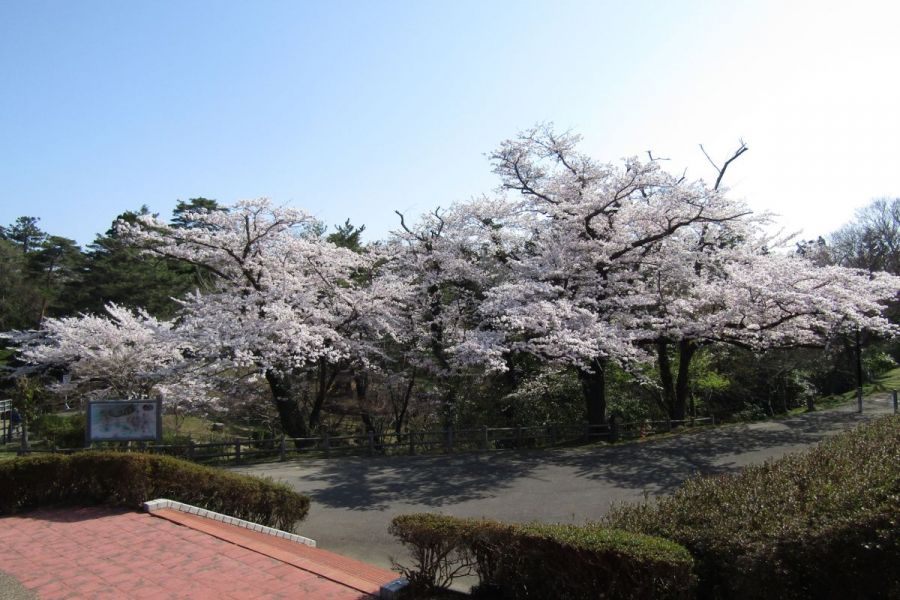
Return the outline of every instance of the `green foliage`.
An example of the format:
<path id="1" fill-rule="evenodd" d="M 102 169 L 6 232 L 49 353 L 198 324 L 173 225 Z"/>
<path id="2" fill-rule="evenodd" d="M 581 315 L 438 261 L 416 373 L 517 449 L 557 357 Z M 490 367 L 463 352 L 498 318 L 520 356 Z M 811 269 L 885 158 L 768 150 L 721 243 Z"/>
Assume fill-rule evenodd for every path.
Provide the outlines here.
<path id="1" fill-rule="evenodd" d="M 151 214 L 145 205 L 138 211 L 128 211 L 120 215 L 104 235 L 98 235 L 94 242 L 88 246 L 83 273 L 80 280 L 71 286 L 69 291 L 78 310 L 71 312 L 82 312 L 102 314 L 105 305 L 111 302 L 133 308 L 144 308 L 152 315 L 168 319 L 173 315 L 179 305 L 171 298 L 180 296 L 200 285 L 203 276 L 195 267 L 172 260 L 144 253 L 143 249 L 128 243 L 121 239 L 116 228 L 116 221 L 136 223 L 139 217 Z"/>
<path id="2" fill-rule="evenodd" d="M 497 386 L 486 386 L 482 393 L 483 398 L 479 404 L 473 407 L 476 414 L 472 416 L 472 422 L 477 423 L 479 419 L 490 426 L 538 426 L 550 423 L 580 424 L 583 420 L 584 404 L 577 378 L 572 372 L 551 370 L 540 371 L 536 365 L 519 365 L 519 371 L 526 377 L 521 380 L 505 381 L 505 388 L 512 391 L 499 397 Z M 530 368 L 535 372 L 529 373 Z"/>
<path id="3" fill-rule="evenodd" d="M 862 361 L 863 369 L 866 375 L 866 380 L 871 381 L 888 372 L 897 367 L 897 363 L 888 353 L 878 350 L 874 350 L 870 352 L 863 352 Z"/>
<path id="4" fill-rule="evenodd" d="M 335 231 L 327 236 L 326 240 L 340 247 L 346 248 L 355 252 L 362 252 L 362 234 L 365 230 L 365 225 L 357 227 L 351 224 L 350 219 L 347 219 L 343 225 L 335 226 Z"/>
<path id="5" fill-rule="evenodd" d="M 900 496 L 900 416 L 891 416 L 830 439 L 810 451 L 789 455 L 779 460 L 747 468 L 739 474 L 690 479 L 677 493 L 651 504 L 617 507 L 605 521 L 611 527 L 668 538 L 688 547 L 697 562 L 700 596 L 706 598 L 885 598 L 900 595 L 900 513 L 896 510 Z"/>
<path id="6" fill-rule="evenodd" d="M 800 349 L 757 352 L 734 347 L 722 347 L 708 354 L 710 363 L 708 368 L 717 373 L 726 373 L 729 385 L 703 389 L 701 399 L 706 411 L 721 419 L 733 418 L 744 419 L 751 415 L 766 416 L 787 412 L 794 408 L 804 406 L 808 395 L 817 391 L 809 373 L 822 359 L 820 351 L 812 352 Z"/>
<path id="7" fill-rule="evenodd" d="M 31 431 L 36 437 L 44 439 L 49 445 L 59 448 L 79 448 L 84 447 L 86 431 L 86 420 L 83 414 L 79 414 L 68 416 L 49 413 L 37 416 L 31 424 Z"/>
<path id="8" fill-rule="evenodd" d="M 40 229 L 37 225 L 39 218 L 27 216 L 20 216 L 8 228 L 3 228 L 2 233 L 3 238 L 13 242 L 23 254 L 27 254 L 33 251 L 47 238 L 47 234 Z"/>
<path id="9" fill-rule="evenodd" d="M 627 397 L 614 397 L 609 399 L 608 411 L 609 415 L 614 416 L 621 422 L 631 423 L 644 421 L 655 416 L 651 410 L 652 406 L 648 403 L 640 398 Z"/>
<path id="10" fill-rule="evenodd" d="M 706 413 L 708 409 L 708 400 L 715 395 L 725 394 L 733 382 L 726 376 L 717 370 L 713 360 L 713 351 L 708 348 L 701 348 L 694 356 L 690 364 L 690 371 L 691 391 L 698 413 Z"/>
<path id="11" fill-rule="evenodd" d="M 29 422 L 34 419 L 38 412 L 40 406 L 46 397 L 46 390 L 39 380 L 28 376 L 21 376 L 15 378 L 11 396 L 13 407 L 17 409 L 21 416 Z"/>
<path id="12" fill-rule="evenodd" d="M 189 229 L 202 226 L 196 219 L 190 218 L 190 213 L 201 213 L 226 210 L 219 206 L 216 200 L 199 197 L 190 199 L 186 201 L 179 200 L 173 212 L 173 216 L 171 220 L 172 225 L 177 228 Z"/>
<path id="13" fill-rule="evenodd" d="M 79 281 L 83 266 L 84 258 L 80 248 L 73 240 L 52 235 L 46 237 L 36 249 L 27 255 L 26 266 L 30 281 L 36 293 L 35 298 L 36 303 L 34 316 L 36 324 L 42 322 L 45 317 L 69 314 L 74 310 L 67 289 Z"/>
<path id="14" fill-rule="evenodd" d="M 535 524 L 517 525 L 485 520 L 462 519 L 432 514 L 401 515 L 392 521 L 390 532 L 412 550 L 414 566 L 405 570 L 413 588 L 421 593 L 429 593 L 460 575 L 477 574 L 481 582 L 475 591 L 480 595 L 492 594 L 506 599 L 547 598 L 569 599 L 606 598 L 690 598 L 693 590 L 692 560 L 688 552 L 677 544 L 658 538 L 591 526 Z"/>
<path id="15" fill-rule="evenodd" d="M 137 508 L 145 501 L 157 498 L 168 498 L 273 527 L 289 530 L 306 516 L 309 506 L 309 498 L 294 491 L 286 485 L 258 478 L 226 472 L 169 457 L 135 453 L 99 452 L 83 452 L 70 455 L 57 454 L 22 458 L 0 463 L 0 516 L 52 504 L 90 505 L 99 504 Z"/>
<path id="16" fill-rule="evenodd" d="M 0 331 L 36 327 L 45 316 L 57 316 L 68 309 L 68 296 L 64 292 L 68 284 L 79 276 L 83 257 L 80 249 L 73 240 L 57 236 L 49 236 L 37 227 L 37 219 L 32 217 L 20 217 L 16 222 L 3 230 L 3 234 L 0 238 Z"/>
<path id="17" fill-rule="evenodd" d="M 31 302 L 29 300 L 31 292 L 23 254 L 12 242 L 5 239 L 0 239 L 0 331 L 25 328 L 32 324 L 29 320 Z"/>

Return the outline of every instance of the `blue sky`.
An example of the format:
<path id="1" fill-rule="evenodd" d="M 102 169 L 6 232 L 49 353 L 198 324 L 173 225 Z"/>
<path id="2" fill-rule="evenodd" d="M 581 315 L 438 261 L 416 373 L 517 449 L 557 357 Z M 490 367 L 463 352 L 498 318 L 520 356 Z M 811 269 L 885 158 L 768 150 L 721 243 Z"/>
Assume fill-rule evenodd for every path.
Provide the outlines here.
<path id="1" fill-rule="evenodd" d="M 322 2 L 116 2 L 9 0 L 0 2 L 0 214 L 2 225 L 24 214 L 40 217 L 43 229 L 87 243 L 123 211 L 146 205 L 167 216 L 177 200 L 206 195 L 225 203 L 261 196 L 306 209 L 331 224 L 350 218 L 380 238 L 397 225 L 394 209 L 416 214 L 494 190 L 496 183 L 484 154 L 520 130 L 546 120 L 581 133 L 592 156 L 611 161 L 651 149 L 697 178 L 713 175 L 696 145 L 702 141 L 713 156 L 725 157 L 742 137 L 751 148 L 729 175 L 732 192 L 758 209 L 780 212 L 787 229 L 804 229 L 807 238 L 833 230 L 874 197 L 900 195 L 900 84 L 896 75 L 900 44 L 894 28 L 900 13 L 890 2 L 504 2 L 498 1 Z"/>

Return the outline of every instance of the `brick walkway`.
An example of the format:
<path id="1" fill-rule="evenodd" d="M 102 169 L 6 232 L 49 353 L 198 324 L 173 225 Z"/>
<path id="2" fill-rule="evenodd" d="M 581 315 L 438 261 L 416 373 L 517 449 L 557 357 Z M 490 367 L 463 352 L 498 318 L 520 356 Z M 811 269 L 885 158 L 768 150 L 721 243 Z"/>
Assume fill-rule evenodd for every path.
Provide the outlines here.
<path id="1" fill-rule="evenodd" d="M 192 525 L 209 527 L 211 531 L 203 531 L 142 513 L 103 508 L 46 509 L 0 519 L 0 569 L 11 575 L 43 599 L 81 598 L 102 599 L 160 599 L 303 598 L 329 600 L 371 600 L 372 596 L 359 590 L 377 589 L 375 578 L 385 582 L 390 573 L 383 570 L 358 568 L 359 580 L 347 579 L 349 563 L 342 566 L 343 557 L 303 547 L 298 555 L 290 553 L 300 545 L 243 530 L 244 543 L 225 540 L 235 533 L 222 524 L 209 525 L 208 520 L 186 515 L 202 522 Z M 180 514 L 170 515 L 176 521 Z"/>

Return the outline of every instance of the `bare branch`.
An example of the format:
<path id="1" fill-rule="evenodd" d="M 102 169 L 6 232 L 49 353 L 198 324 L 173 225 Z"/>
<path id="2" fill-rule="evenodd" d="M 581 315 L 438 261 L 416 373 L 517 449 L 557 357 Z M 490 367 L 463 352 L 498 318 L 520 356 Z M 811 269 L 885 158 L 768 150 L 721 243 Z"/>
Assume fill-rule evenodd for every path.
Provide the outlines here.
<path id="1" fill-rule="evenodd" d="M 730 164 L 749 149 L 741 138 L 740 142 L 740 146 L 728 160 L 724 164 L 720 170 L 713 190 L 718 190 L 725 173 L 725 172 Z"/>
<path id="2" fill-rule="evenodd" d="M 714 162 L 706 151 L 702 144 L 699 145 L 701 150 L 709 162 L 717 171 L 718 174 L 713 190 L 718 191 L 726 171 L 730 164 L 749 149 L 743 139 L 739 139 L 740 146 L 724 164 L 721 168 Z"/>
<path id="3" fill-rule="evenodd" d="M 409 234 L 420 241 L 424 242 L 425 240 L 419 235 L 415 233 L 406 225 L 404 215 L 400 211 L 396 210 L 394 211 L 400 218 L 401 227 Z"/>
<path id="4" fill-rule="evenodd" d="M 716 171 L 719 173 L 720 169 L 711 158 L 703 146 L 703 144 L 699 144 L 700 148 L 704 155 Z"/>
<path id="5" fill-rule="evenodd" d="M 437 219 L 439 223 L 437 230 L 432 232 L 434 238 L 439 237 L 441 234 L 445 225 L 445 221 L 440 214 L 440 207 L 437 207 L 433 214 Z"/>

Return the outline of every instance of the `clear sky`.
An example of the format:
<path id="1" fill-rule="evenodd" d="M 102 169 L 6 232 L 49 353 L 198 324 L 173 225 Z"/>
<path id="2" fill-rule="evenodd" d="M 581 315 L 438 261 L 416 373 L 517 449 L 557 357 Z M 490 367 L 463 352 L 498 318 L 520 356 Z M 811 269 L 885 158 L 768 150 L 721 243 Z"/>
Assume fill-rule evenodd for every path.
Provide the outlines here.
<path id="1" fill-rule="evenodd" d="M 805 238 L 830 232 L 876 196 L 900 196 L 900 3 L 889 1 L 651 1 L 363 1 L 86 1 L 0 0 L 0 224 L 24 214 L 39 217 L 44 230 L 88 243 L 121 212 L 145 205 L 167 217 L 177 200 L 205 195 L 224 203 L 261 196 L 306 209 L 332 224 L 349 218 L 379 238 L 398 224 L 393 209 L 415 214 L 495 190 L 496 183 L 484 154 L 518 131 L 544 121 L 581 133 L 592 156 L 609 161 L 650 150 L 696 177 L 713 175 L 696 144 L 702 142 L 714 157 L 726 157 L 743 137 L 750 148 L 729 173 L 731 189 L 756 209 L 778 211 L 788 229 L 804 229 Z"/>

